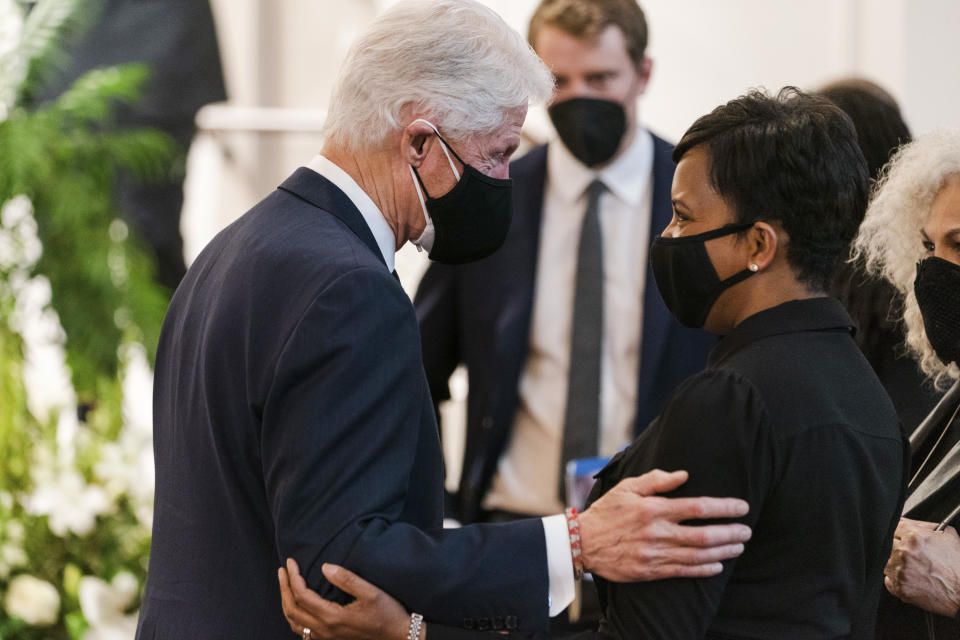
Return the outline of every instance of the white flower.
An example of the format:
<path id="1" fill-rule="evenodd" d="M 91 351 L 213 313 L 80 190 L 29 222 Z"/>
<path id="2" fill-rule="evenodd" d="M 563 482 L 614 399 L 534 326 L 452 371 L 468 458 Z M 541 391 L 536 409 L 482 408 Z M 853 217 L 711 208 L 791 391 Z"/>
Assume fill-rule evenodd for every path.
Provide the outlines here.
<path id="1" fill-rule="evenodd" d="M 38 226 L 33 214 L 32 204 L 28 197 L 21 194 L 12 198 L 5 203 L 0 211 L 0 268 L 9 271 L 15 269 L 28 270 L 35 264 L 42 254 L 42 245 L 38 236 Z"/>
<path id="2" fill-rule="evenodd" d="M 33 213 L 32 203 L 27 195 L 21 194 L 10 199 L 4 204 L 0 213 L 0 224 L 7 229 L 15 229 L 27 218 L 32 217 Z M 5 0 L 0 0 L 1 6 Z"/>
<path id="3" fill-rule="evenodd" d="M 23 500 L 26 511 L 32 515 L 47 516 L 50 529 L 56 536 L 65 537 L 69 531 L 81 536 L 89 534 L 94 528 L 97 516 L 109 512 L 113 505 L 102 488 L 96 485 L 88 485 L 77 472 L 72 470 L 61 473 L 54 484 L 39 484 L 32 494 Z"/>
<path id="4" fill-rule="evenodd" d="M 20 42 L 20 37 L 23 25 L 23 13 L 16 0 L 0 0 L 0 58 L 6 57 L 16 50 Z"/>
<path id="5" fill-rule="evenodd" d="M 82 612 L 86 620 L 93 626 L 98 626 L 123 617 L 126 608 L 133 602 L 138 590 L 138 582 L 135 576 L 128 572 L 121 572 L 109 583 L 97 577 L 84 575 L 79 584 L 78 596 Z"/>
<path id="6" fill-rule="evenodd" d="M 128 572 L 120 572 L 109 584 L 97 577 L 86 576 L 81 579 L 78 592 L 81 609 L 85 618 L 90 625 L 90 629 L 83 635 L 83 640 L 128 640 L 135 635 L 137 623 L 137 614 L 125 615 L 125 611 L 135 599 L 139 585 L 135 576 Z"/>
<path id="7" fill-rule="evenodd" d="M 29 561 L 26 553 L 21 546 L 11 543 L 6 543 L 0 550 L 0 559 L 8 566 L 12 568 L 23 566 Z"/>
<path id="8" fill-rule="evenodd" d="M 23 24 L 23 11 L 16 0 L 0 0 L 0 122 L 6 119 L 9 109 L 12 105 L 18 88 L 26 73 L 26 66 L 19 49 Z"/>
<path id="9" fill-rule="evenodd" d="M 19 545 L 12 543 L 5 543 L 0 549 L 0 579 L 4 580 L 9 577 L 12 570 L 26 566 L 28 559 L 26 552 Z"/>
<path id="10" fill-rule="evenodd" d="M 114 619 L 108 623 L 91 628 L 86 631 L 82 637 L 83 640 L 129 640 L 135 636 L 137 627 L 138 616 L 137 612 L 129 615 Z"/>
<path id="11" fill-rule="evenodd" d="M 124 431 L 116 442 L 101 444 L 99 458 L 94 467 L 97 479 L 111 497 L 117 497 L 125 493 L 134 499 L 152 499 L 154 487 L 154 464 L 150 439 L 126 427 Z"/>
<path id="12" fill-rule="evenodd" d="M 7 522 L 6 527 L 6 534 L 8 539 L 16 543 L 22 542 L 25 534 L 25 530 L 23 524 L 17 520 L 12 520 Z"/>
<path id="13" fill-rule="evenodd" d="M 10 583 L 4 603 L 5 609 L 10 616 L 22 619 L 30 625 L 37 626 L 49 626 L 55 624 L 59 618 L 60 598 L 58 591 L 52 584 L 29 575 L 23 574 L 15 577 Z"/>
<path id="14" fill-rule="evenodd" d="M 49 306 L 52 299 L 52 286 L 45 276 L 35 276 L 16 288 L 16 305 L 9 322 L 11 327 L 23 337 L 25 359 L 22 377 L 27 391 L 27 402 L 31 413 L 41 422 L 47 422 L 53 415 L 76 415 L 76 395 L 71 383 L 69 369 L 66 362 L 65 334 L 56 312 Z"/>

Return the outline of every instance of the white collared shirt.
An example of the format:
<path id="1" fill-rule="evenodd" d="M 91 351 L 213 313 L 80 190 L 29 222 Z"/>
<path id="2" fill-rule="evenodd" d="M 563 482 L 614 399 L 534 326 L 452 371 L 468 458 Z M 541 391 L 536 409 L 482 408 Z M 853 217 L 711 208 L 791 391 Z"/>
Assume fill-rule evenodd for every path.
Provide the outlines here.
<path id="1" fill-rule="evenodd" d="M 318 154 L 305 166 L 324 177 L 340 189 L 358 209 L 376 241 L 389 272 L 393 272 L 395 268 L 396 236 L 386 221 L 381 211 L 373 201 L 354 180 L 351 176 L 338 166 L 322 155 Z"/>
<path id="2" fill-rule="evenodd" d="M 581 163 L 557 140 L 548 146 L 546 179 L 529 348 L 519 385 L 519 401 L 510 441 L 483 504 L 484 508 L 542 515 L 564 509 L 557 496 L 565 407 L 568 382 L 576 260 L 580 229 L 586 207 L 586 190 L 591 181 L 599 178 L 607 188 L 600 199 L 600 219 L 603 242 L 604 284 L 604 328 L 601 369 L 600 455 L 611 455 L 632 440 L 636 408 L 641 332 L 652 201 L 653 138 L 647 130 L 639 129 L 631 145 L 609 165 L 594 171 Z"/>
<path id="3" fill-rule="evenodd" d="M 358 209 L 374 237 L 389 271 L 393 272 L 395 265 L 396 237 L 377 206 L 349 174 L 319 153 L 305 166 L 327 179 L 342 191 Z M 549 616 L 556 616 L 568 606 L 574 597 L 574 579 L 566 517 L 561 514 L 542 518 L 547 554 Z M 563 512 L 563 506 L 556 511 Z"/>

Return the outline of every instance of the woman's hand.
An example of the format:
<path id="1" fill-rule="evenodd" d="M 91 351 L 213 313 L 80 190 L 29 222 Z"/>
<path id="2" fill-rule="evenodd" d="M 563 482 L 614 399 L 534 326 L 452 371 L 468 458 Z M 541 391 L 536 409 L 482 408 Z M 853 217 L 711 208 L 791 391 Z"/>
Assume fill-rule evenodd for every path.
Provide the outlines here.
<path id="1" fill-rule="evenodd" d="M 336 565 L 326 564 L 322 565 L 322 572 L 330 583 L 357 599 L 346 606 L 323 599 L 320 595 L 310 589 L 301 575 L 297 564 L 292 558 L 287 560 L 287 569 L 279 568 L 278 573 L 284 614 L 295 634 L 302 635 L 309 629 L 309 638 L 325 640 L 407 640 L 410 616 L 399 602 L 386 593 L 348 570 Z M 421 640 L 426 638 L 426 624 L 421 629 Z"/>
<path id="2" fill-rule="evenodd" d="M 906 603 L 939 615 L 955 617 L 960 607 L 960 537 L 952 526 L 942 531 L 935 531 L 937 524 L 901 518 L 895 534 L 892 553 L 885 569 L 885 585 L 889 592 Z"/>

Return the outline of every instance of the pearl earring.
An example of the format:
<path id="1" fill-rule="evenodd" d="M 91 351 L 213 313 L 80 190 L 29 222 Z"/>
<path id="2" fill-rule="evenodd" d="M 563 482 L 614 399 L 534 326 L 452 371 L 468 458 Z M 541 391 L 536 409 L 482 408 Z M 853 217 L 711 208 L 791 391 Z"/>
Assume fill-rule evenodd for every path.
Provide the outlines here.
<path id="1" fill-rule="evenodd" d="M 750 265 L 749 263 L 749 270 L 753 272 L 757 272 L 759 270 L 759 266 L 755 263 L 751 263 Z"/>

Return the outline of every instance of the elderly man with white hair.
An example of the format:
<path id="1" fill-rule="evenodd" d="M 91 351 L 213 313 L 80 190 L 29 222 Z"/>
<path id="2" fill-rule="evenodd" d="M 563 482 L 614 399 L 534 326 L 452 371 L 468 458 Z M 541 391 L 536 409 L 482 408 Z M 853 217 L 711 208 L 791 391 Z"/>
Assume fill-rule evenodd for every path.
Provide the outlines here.
<path id="1" fill-rule="evenodd" d="M 431 259 L 454 263 L 478 259 L 498 249 L 510 222 L 512 197 L 507 164 L 518 143 L 528 104 L 549 97 L 552 77 L 527 45 L 491 11 L 472 0 L 402 1 L 380 17 L 350 51 L 331 101 L 326 141 L 320 154 L 219 235 L 195 261 L 172 300 L 158 348 L 154 396 L 156 479 L 154 538 L 137 638 L 287 638 L 291 634 L 282 614 L 276 572 L 285 557 L 296 558 L 310 584 L 329 597 L 339 595 L 324 578 L 323 563 L 334 562 L 361 573 L 394 594 L 412 610 L 410 637 L 418 637 L 420 617 L 475 628 L 539 630 L 572 599 L 575 572 L 586 568 L 617 581 L 719 573 L 722 559 L 739 554 L 750 530 L 742 525 L 680 526 L 686 519 L 735 517 L 747 512 L 743 501 L 702 498 L 668 500 L 651 495 L 681 485 L 686 474 L 657 472 L 627 481 L 588 511 L 499 525 L 442 530 L 442 461 L 435 417 L 421 361 L 419 335 L 412 305 L 394 276 L 394 252 L 409 240 L 428 251 Z"/>

